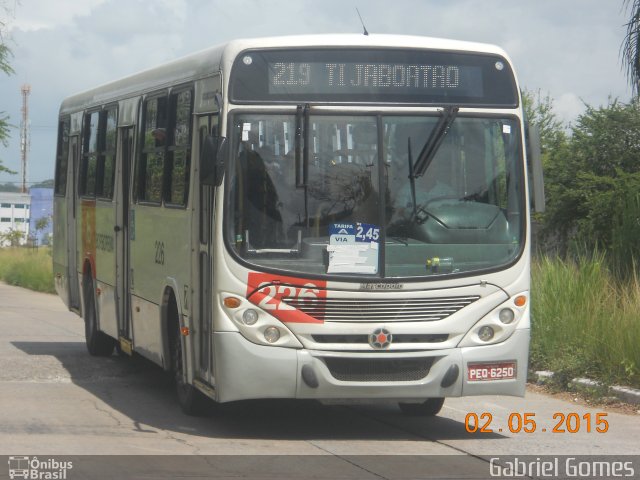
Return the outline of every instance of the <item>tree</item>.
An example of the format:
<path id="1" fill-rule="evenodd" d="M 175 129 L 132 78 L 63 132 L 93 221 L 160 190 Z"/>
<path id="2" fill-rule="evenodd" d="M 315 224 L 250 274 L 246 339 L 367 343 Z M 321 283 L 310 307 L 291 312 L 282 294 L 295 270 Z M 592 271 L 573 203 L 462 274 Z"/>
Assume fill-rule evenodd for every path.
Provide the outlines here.
<path id="1" fill-rule="evenodd" d="M 32 185 L 31 188 L 54 188 L 55 184 L 55 183 L 54 179 L 49 179 Z"/>
<path id="2" fill-rule="evenodd" d="M 9 75 L 14 72 L 9 63 L 9 60 L 12 54 L 5 41 L 6 36 L 5 31 L 6 22 L 0 18 L 0 69 L 4 74 Z M 10 135 L 9 130 L 10 126 L 8 122 L 9 117 L 4 112 L 0 111 L 0 143 L 6 147 L 8 144 L 8 139 Z M 16 172 L 12 171 L 4 166 L 0 158 L 0 172 L 5 172 L 15 174 Z M 4 5 L 0 5 L 0 14 L 3 10 L 5 14 L 7 10 Z"/>
<path id="3" fill-rule="evenodd" d="M 0 234 L 0 245 L 6 242 L 13 247 L 19 246 L 24 237 L 24 232 L 12 228 L 5 232 Z"/>
<path id="4" fill-rule="evenodd" d="M 21 188 L 20 188 L 15 184 L 10 182 L 6 182 L 8 183 L 0 184 L 0 192 L 17 192 L 17 193 L 21 192 Z"/>
<path id="5" fill-rule="evenodd" d="M 631 16 L 628 23 L 626 24 L 627 30 L 621 49 L 622 56 L 624 65 L 626 69 L 628 79 L 636 95 L 640 92 L 640 0 L 624 0 L 623 5 L 628 8 L 631 4 L 630 12 Z"/>
<path id="6" fill-rule="evenodd" d="M 46 216 L 38 219 L 35 223 L 35 229 L 38 233 L 41 231 L 46 229 L 49 225 L 50 221 L 50 217 Z"/>
<path id="7" fill-rule="evenodd" d="M 5 32 L 6 22 L 0 18 L 0 70 L 8 75 L 13 73 L 13 69 L 11 67 L 9 63 L 9 59 L 11 55 L 11 51 L 6 44 L 5 40 L 6 36 Z M 0 10 L 4 11 L 4 13 L 8 13 L 6 7 L 0 4 Z"/>
<path id="8" fill-rule="evenodd" d="M 529 124 L 538 126 L 540 134 L 541 150 L 543 155 L 548 154 L 553 150 L 559 148 L 567 139 L 562 122 L 558 118 L 554 111 L 553 100 L 549 94 L 543 95 L 539 88 L 536 92 L 525 90 L 521 91 L 524 112 L 526 119 Z"/>
<path id="9" fill-rule="evenodd" d="M 572 135 L 565 144 L 551 152 L 545 173 L 546 180 L 547 210 L 544 219 L 544 229 L 547 234 L 552 233 L 559 239 L 562 252 L 571 251 L 574 246 L 589 250 L 598 248 L 608 252 L 616 265 L 631 265 L 631 257 L 640 260 L 640 246 L 637 241 L 640 231 L 640 226 L 637 220 L 640 216 L 638 191 L 640 193 L 640 106 L 636 100 L 626 104 L 611 99 L 608 106 L 596 108 L 587 105 L 587 111 L 578 118 L 572 130 Z"/>
<path id="10" fill-rule="evenodd" d="M 36 234 L 33 238 L 29 238 L 34 242 L 33 245 L 35 247 L 37 247 L 41 232 L 47 229 L 51 221 L 51 217 L 49 216 L 38 218 L 35 223 L 35 228 Z M 43 244 L 48 244 L 49 242 L 46 236 L 43 240 Z"/>
<path id="11" fill-rule="evenodd" d="M 526 124 L 538 127 L 543 168 L 545 178 L 553 155 L 564 148 L 567 143 L 567 137 L 564 126 L 555 113 L 552 99 L 549 94 L 543 95 L 540 89 L 536 91 L 523 90 L 521 94 Z M 533 218 L 532 235 L 535 248 L 550 251 L 556 248 L 556 235 L 544 234 L 552 231 L 552 229 L 544 230 L 543 218 L 542 214 L 535 214 Z"/>

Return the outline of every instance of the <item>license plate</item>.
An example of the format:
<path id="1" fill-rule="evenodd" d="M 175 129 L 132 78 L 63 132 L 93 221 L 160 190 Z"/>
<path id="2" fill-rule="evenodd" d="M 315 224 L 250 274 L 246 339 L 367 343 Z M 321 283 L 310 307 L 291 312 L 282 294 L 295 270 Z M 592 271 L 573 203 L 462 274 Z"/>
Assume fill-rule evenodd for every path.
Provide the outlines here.
<path id="1" fill-rule="evenodd" d="M 515 379 L 517 374 L 517 366 L 516 362 L 501 362 L 499 363 L 470 363 L 467 365 L 468 369 L 468 381 L 487 381 L 511 379 Z"/>

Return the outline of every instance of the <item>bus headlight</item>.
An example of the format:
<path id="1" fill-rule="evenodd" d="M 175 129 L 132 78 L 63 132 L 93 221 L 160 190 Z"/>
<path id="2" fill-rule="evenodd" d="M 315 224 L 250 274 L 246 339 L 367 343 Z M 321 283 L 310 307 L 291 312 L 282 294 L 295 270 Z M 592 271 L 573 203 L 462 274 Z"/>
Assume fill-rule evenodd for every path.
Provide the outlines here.
<path id="1" fill-rule="evenodd" d="M 250 325 L 254 325 L 258 320 L 258 313 L 256 310 L 252 309 L 248 309 L 243 312 L 242 319 L 243 323 L 250 326 Z"/>
<path id="2" fill-rule="evenodd" d="M 493 328 L 490 326 L 486 326 L 486 325 L 481 327 L 478 331 L 478 338 L 483 341 L 486 342 L 490 341 L 494 336 L 495 332 Z"/>
<path id="3" fill-rule="evenodd" d="M 491 344 L 496 344 L 507 340 L 514 332 L 518 328 L 524 329 L 530 328 L 529 321 L 529 307 L 528 303 L 529 296 L 528 292 L 522 292 L 506 300 L 495 307 L 471 327 L 458 345 L 460 347 L 468 347 L 483 346 Z"/>
<path id="4" fill-rule="evenodd" d="M 262 310 L 259 306 L 234 293 L 220 292 L 220 306 L 228 319 L 243 337 L 254 344 L 275 347 L 295 348 L 300 350 L 303 346 L 292 331 L 269 311 Z M 223 323 L 227 321 L 220 317 L 220 330 L 228 332 L 230 325 Z"/>
<path id="5" fill-rule="evenodd" d="M 280 337 L 280 333 L 279 329 L 273 326 L 269 326 L 271 327 L 266 328 L 264 332 L 264 337 L 266 341 L 273 344 L 274 343 L 278 341 Z"/>
<path id="6" fill-rule="evenodd" d="M 510 324 L 514 321 L 515 317 L 514 311 L 509 308 L 505 308 L 499 311 L 499 319 L 502 323 L 506 325 Z"/>

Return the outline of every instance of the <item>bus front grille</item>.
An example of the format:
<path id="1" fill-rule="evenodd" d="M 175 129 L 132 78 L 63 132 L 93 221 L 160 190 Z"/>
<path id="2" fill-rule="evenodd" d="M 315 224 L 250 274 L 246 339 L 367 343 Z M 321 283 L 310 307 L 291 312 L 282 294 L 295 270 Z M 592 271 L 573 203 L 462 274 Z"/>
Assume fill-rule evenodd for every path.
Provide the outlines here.
<path id="1" fill-rule="evenodd" d="M 324 357 L 323 361 L 334 378 L 341 381 L 366 382 L 395 382 L 418 381 L 427 376 L 434 361 L 435 357 L 414 358 L 410 359 L 346 358 Z"/>
<path id="2" fill-rule="evenodd" d="M 459 296 L 455 297 L 392 299 L 311 298 L 283 298 L 284 302 L 310 316 L 326 322 L 414 322 L 437 321 L 446 318 L 479 299 L 479 296 Z"/>

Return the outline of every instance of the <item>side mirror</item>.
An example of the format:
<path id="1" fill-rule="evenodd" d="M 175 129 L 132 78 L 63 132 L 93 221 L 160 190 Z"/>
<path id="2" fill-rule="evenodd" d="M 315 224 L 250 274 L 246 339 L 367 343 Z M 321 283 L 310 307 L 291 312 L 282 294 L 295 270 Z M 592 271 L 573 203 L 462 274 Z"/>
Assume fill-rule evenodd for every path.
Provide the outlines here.
<path id="1" fill-rule="evenodd" d="M 540 136 L 538 127 L 534 125 L 529 125 L 527 129 L 527 152 L 529 172 L 530 191 L 532 200 L 533 211 L 541 213 L 545 211 L 545 197 L 543 175 Z"/>
<path id="2" fill-rule="evenodd" d="M 227 142 L 225 137 L 218 137 L 209 135 L 204 140 L 200 157 L 200 184 L 215 187 L 221 184 L 224 174 Z"/>

